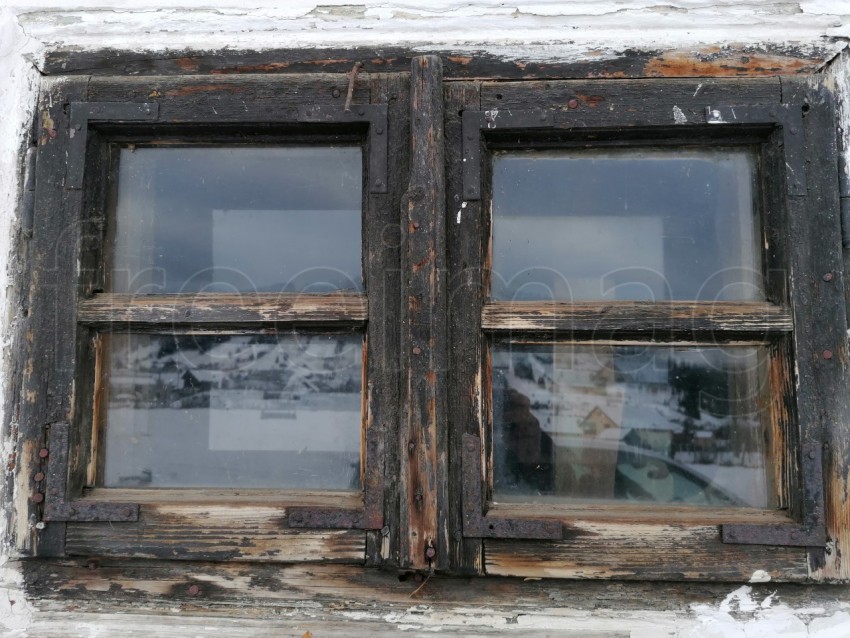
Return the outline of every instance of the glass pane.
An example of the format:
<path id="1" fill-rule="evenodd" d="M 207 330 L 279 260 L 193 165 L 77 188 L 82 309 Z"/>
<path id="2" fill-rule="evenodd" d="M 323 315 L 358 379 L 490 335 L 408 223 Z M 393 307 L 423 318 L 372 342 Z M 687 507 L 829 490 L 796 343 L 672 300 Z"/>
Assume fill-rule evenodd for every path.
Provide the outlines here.
<path id="1" fill-rule="evenodd" d="M 713 347 L 541 345 L 499 345 L 493 351 L 493 402 L 494 500 L 579 502 L 584 501 L 628 501 L 713 506 L 771 506 L 766 468 L 766 449 L 760 413 L 768 399 L 765 370 L 767 354 L 765 347 Z"/>
<path id="2" fill-rule="evenodd" d="M 319 292 L 362 289 L 361 260 L 362 157 L 360 147 L 193 147 L 121 149 L 112 233 L 113 247 L 111 291 L 149 294 L 192 292 Z"/>
<path id="3" fill-rule="evenodd" d="M 755 155 L 747 150 L 694 150 L 630 149 L 626 150 L 566 150 L 498 153 L 494 156 L 492 181 L 493 239 L 492 298 L 510 300 L 759 300 L 763 298 L 758 217 L 754 211 Z"/>
<path id="4" fill-rule="evenodd" d="M 106 392 L 105 486 L 114 487 L 229 487 L 360 489 L 362 337 L 356 335 L 282 336 L 217 336 L 112 335 L 105 340 L 106 371 L 101 383 Z"/>

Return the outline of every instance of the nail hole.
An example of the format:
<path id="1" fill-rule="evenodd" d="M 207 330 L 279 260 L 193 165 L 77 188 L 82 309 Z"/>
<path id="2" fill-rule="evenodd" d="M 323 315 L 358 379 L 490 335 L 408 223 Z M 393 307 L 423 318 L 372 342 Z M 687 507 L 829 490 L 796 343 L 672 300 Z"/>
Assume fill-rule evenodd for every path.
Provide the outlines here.
<path id="1" fill-rule="evenodd" d="M 464 111 L 463 109 L 459 109 L 457 113 L 459 117 L 462 117 Z"/>
<path id="2" fill-rule="evenodd" d="M 802 112 L 805 114 L 809 112 L 811 108 L 811 107 L 808 103 L 804 103 L 802 106 Z"/>
<path id="3" fill-rule="evenodd" d="M 498 92 L 495 96 L 495 97 L 497 100 L 501 100 L 503 99 L 503 95 L 499 93 Z"/>

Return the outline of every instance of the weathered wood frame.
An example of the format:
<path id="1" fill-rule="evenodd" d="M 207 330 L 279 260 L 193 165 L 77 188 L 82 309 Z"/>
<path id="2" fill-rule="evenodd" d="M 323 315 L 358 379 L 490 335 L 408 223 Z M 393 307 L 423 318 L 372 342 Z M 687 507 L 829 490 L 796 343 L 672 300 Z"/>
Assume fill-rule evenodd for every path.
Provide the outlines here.
<path id="1" fill-rule="evenodd" d="M 350 79 L 344 75 L 307 75 L 271 78 L 242 78 L 214 85 L 196 78 L 174 78 L 155 83 L 127 80 L 80 81 L 48 90 L 41 118 L 46 131 L 40 146 L 32 269 L 40 281 L 33 285 L 33 327 L 27 380 L 47 393 L 30 392 L 21 409 L 25 450 L 34 458 L 28 502 L 34 524 L 31 537 L 18 539 L 21 552 L 47 556 L 80 554 L 125 557 L 342 562 L 363 563 L 385 524 L 385 450 L 396 426 L 398 327 L 385 314 L 397 308 L 399 271 L 398 210 L 403 182 L 388 173 L 388 152 L 403 166 L 407 153 L 406 117 L 387 118 L 406 89 L 406 76 L 360 76 L 350 112 L 342 106 Z M 263 490 L 126 490 L 89 487 L 96 467 L 95 392 L 101 334 L 112 332 L 258 333 L 278 330 L 321 331 L 357 331 L 364 336 L 364 395 L 361 494 Z M 366 294 L 134 295 L 103 293 L 105 273 L 106 199 L 114 184 L 114 149 L 118 144 L 225 143 L 360 143 L 364 150 L 364 211 L 362 249 Z"/>
<path id="2" fill-rule="evenodd" d="M 209 311 L 205 299 L 191 309 L 172 298 L 153 299 L 142 309 L 121 298 L 97 295 L 67 265 L 80 255 L 84 265 L 98 261 L 101 230 L 95 217 L 84 216 L 83 192 L 103 195 L 108 186 L 103 180 L 81 191 L 67 188 L 65 153 L 71 144 L 70 103 L 84 103 L 158 105 L 157 118 L 169 117 L 214 139 L 226 128 L 227 117 L 259 122 L 269 113 L 296 120 L 308 86 L 314 102 L 338 110 L 348 87 L 347 61 L 327 67 L 340 75 L 253 76 L 262 66 L 234 67 L 230 75 L 188 77 L 182 61 L 163 63 L 166 76 L 116 77 L 114 68 L 45 85 L 36 132 L 39 144 L 32 239 L 24 252 L 30 292 L 25 296 L 17 461 L 17 547 L 22 554 L 53 556 L 62 554 L 173 560 L 365 562 L 373 566 L 444 570 L 456 573 L 584 578 L 744 580 L 762 568 L 776 580 L 835 579 L 847 574 L 839 559 L 850 525 L 842 487 L 847 459 L 847 361 L 836 182 L 836 160 L 830 90 L 810 80 L 677 80 L 484 82 L 470 79 L 488 74 L 449 66 L 443 79 L 438 58 L 418 59 L 417 107 L 412 108 L 408 74 L 360 74 L 353 104 L 387 104 L 390 169 L 386 193 L 370 197 L 386 224 L 367 239 L 391 266 L 383 274 L 380 294 L 370 285 L 368 301 L 356 295 L 303 303 L 296 299 L 262 299 L 236 307 L 222 298 L 220 311 Z M 481 437 L 486 407 L 486 332 L 517 331 L 526 336 L 559 334 L 566 339 L 578 327 L 592 323 L 593 308 L 504 309 L 487 304 L 486 235 L 480 200 L 465 200 L 463 190 L 463 112 L 506 108 L 574 113 L 613 127 L 674 129 L 674 105 L 692 124 L 705 118 L 705 106 L 739 105 L 743 96 L 753 104 L 806 103 L 811 109 L 802 119 L 807 197 L 766 188 L 766 207 L 778 216 L 767 221 L 776 262 L 802 266 L 768 283 L 776 298 L 794 301 L 766 306 L 760 318 L 742 316 L 739 309 L 668 308 L 655 316 L 638 306 L 610 308 L 608 330 L 645 338 L 647 330 L 687 331 L 681 312 L 695 312 L 706 331 L 738 321 L 738 334 L 773 339 L 783 354 L 774 356 L 776 372 L 789 386 L 800 381 L 796 407 L 816 422 L 817 440 L 825 442 L 827 547 L 729 545 L 721 542 L 719 525 L 759 521 L 681 511 L 671 524 L 626 508 L 619 512 L 588 509 L 568 518 L 541 517 L 565 525 L 562 541 L 501 539 L 464 535 L 465 514 L 462 504 L 464 434 Z M 79 417 L 78 400 L 91 389 L 78 382 L 78 370 L 94 364 L 77 333 L 123 324 L 135 330 L 159 320 L 174 321 L 187 309 L 196 311 L 194 329 L 245 330 L 262 322 L 330 328 L 361 325 L 366 313 L 370 364 L 386 385 L 370 389 L 373 422 L 385 436 L 374 439 L 386 477 L 404 476 L 404 482 L 386 481 L 380 498 L 385 524 L 379 531 L 287 529 L 286 518 L 293 506 L 355 510 L 361 504 L 325 494 L 297 494 L 292 500 L 264 492 L 240 495 L 238 504 L 226 490 L 208 490 L 187 500 L 184 491 L 100 491 L 96 501 L 106 505 L 129 502 L 140 506 L 142 523 L 42 522 L 43 505 L 36 502 L 50 458 L 46 438 L 52 426 Z M 443 152 L 447 168 L 443 206 L 440 187 L 419 173 L 419 189 L 406 193 L 411 151 L 421 153 L 412 171 L 433 171 Z M 395 294 L 416 289 L 445 301 L 445 327 L 440 319 Z M 414 509 L 409 493 L 412 477 L 429 483 L 427 517 Z M 439 125 L 421 120 L 411 143 L 410 122 L 418 116 L 441 117 L 433 95 L 442 93 L 444 149 L 439 148 Z M 376 303 L 401 308 L 402 321 L 371 322 Z M 402 331 L 434 340 L 426 359 L 414 353 Z M 504 520 L 537 520 L 540 512 L 520 507 L 497 513 Z M 70 463 L 84 466 L 84 446 L 71 429 Z M 151 563 L 150 568 L 189 573 L 199 564 Z M 436 533 L 434 557 L 418 539 L 420 532 Z M 68 578 L 89 577 L 85 565 L 67 563 Z M 430 251 L 434 251 L 420 278 L 410 277 Z M 94 145 L 89 145 L 88 165 L 103 162 Z M 775 152 L 764 157 L 781 174 L 781 156 Z M 67 322 L 64 310 L 78 308 L 80 323 Z M 767 512 L 759 520 L 769 525 L 787 520 Z M 546 69 L 548 77 L 570 77 L 572 70 Z M 147 124 L 126 122 L 123 132 L 144 131 Z M 532 78 L 534 66 L 504 76 Z M 806 331 L 789 332 L 789 316 L 794 326 L 806 321 Z M 778 437 L 776 444 L 790 450 L 794 443 Z M 428 448 L 409 450 L 412 437 Z M 119 568 L 126 571 L 147 561 L 132 561 Z M 412 414 L 416 404 L 437 409 Z M 244 545 L 247 527 L 255 533 Z M 627 140 L 632 129 L 618 132 Z"/>
<path id="3" fill-rule="evenodd" d="M 826 542 L 823 469 L 824 419 L 815 408 L 834 373 L 842 376 L 845 345 L 840 286 L 842 272 L 835 206 L 829 206 L 829 222 L 814 226 L 808 221 L 834 199 L 837 180 L 835 159 L 823 159 L 822 149 L 835 149 L 830 93 L 820 86 L 789 83 L 781 96 L 777 81 L 718 81 L 685 93 L 685 81 L 598 83 L 580 81 L 468 83 L 469 99 L 453 144 L 463 145 L 463 165 L 449 168 L 459 223 L 466 225 L 465 233 L 477 236 L 452 263 L 463 265 L 457 279 L 463 293 L 452 296 L 451 312 L 465 321 L 453 333 L 456 355 L 451 368 L 467 371 L 452 388 L 459 394 L 453 459 L 465 481 L 459 509 L 463 517 L 465 544 L 460 554 L 471 565 L 483 551 L 487 573 L 523 576 L 654 578 L 740 578 L 765 567 L 779 579 L 802 580 L 808 578 L 808 562 L 819 562 Z M 670 510 L 646 513 L 627 506 L 555 508 L 488 504 L 487 487 L 491 482 L 489 428 L 489 357 L 486 336 L 514 341 L 598 339 L 707 343 L 749 341 L 770 343 L 771 446 L 776 458 L 777 499 L 787 513 Z M 755 143 L 761 147 L 764 237 L 771 248 L 764 255 L 768 304 L 678 304 L 542 303 L 489 301 L 488 153 L 490 148 L 560 147 L 592 144 L 644 144 L 651 139 L 653 144 L 702 144 Z M 813 305 L 827 310 L 831 325 L 816 321 Z M 816 256 L 814 246 L 829 246 Z"/>

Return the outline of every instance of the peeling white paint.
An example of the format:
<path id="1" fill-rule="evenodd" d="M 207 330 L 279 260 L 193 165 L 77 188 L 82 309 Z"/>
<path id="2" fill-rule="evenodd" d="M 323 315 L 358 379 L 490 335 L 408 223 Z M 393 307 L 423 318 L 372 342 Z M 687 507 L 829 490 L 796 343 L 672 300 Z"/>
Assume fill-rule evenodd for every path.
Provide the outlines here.
<path id="1" fill-rule="evenodd" d="M 676 124 L 686 124 L 688 120 L 683 111 L 679 107 L 674 105 L 672 111 L 673 119 Z"/>
<path id="2" fill-rule="evenodd" d="M 750 578 L 749 583 L 765 583 L 770 582 L 771 578 L 770 574 L 763 570 L 756 570 Z"/>

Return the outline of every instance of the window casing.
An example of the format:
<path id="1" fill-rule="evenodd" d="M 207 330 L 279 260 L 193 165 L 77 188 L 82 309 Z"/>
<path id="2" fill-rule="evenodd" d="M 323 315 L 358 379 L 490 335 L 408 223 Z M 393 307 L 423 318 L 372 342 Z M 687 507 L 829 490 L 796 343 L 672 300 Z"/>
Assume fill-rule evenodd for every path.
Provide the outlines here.
<path id="1" fill-rule="evenodd" d="M 71 84 L 62 92 L 67 111 L 53 109 L 57 144 L 42 144 L 31 272 L 53 273 L 33 285 L 31 369 L 23 388 L 44 392 L 21 404 L 37 481 L 27 477 L 38 554 L 233 560 L 325 560 L 394 567 L 527 576 L 736 579 L 766 567 L 776 580 L 801 580 L 824 543 L 822 445 L 828 420 L 816 406 L 826 405 L 844 340 L 840 255 L 837 227 L 835 150 L 831 106 L 827 92 L 788 82 L 781 98 L 776 81 L 712 81 L 696 96 L 691 81 L 442 82 L 440 73 L 414 64 L 415 83 L 405 75 L 361 76 L 350 113 L 342 105 L 349 79 L 335 76 L 230 79 L 211 96 L 192 92 L 193 79 L 169 79 L 152 92 L 147 81 L 119 87 L 107 81 Z M 777 511 L 677 508 L 648 511 L 619 504 L 595 507 L 492 503 L 492 344 L 511 343 L 765 343 L 771 399 L 767 414 Z M 96 455 L 91 448 L 99 332 L 114 330 L 152 332 L 360 329 L 365 335 L 363 496 L 221 489 L 198 491 L 89 489 Z M 745 146 L 757 154 L 766 301 L 716 304 L 686 301 L 608 305 L 604 313 L 592 303 L 490 301 L 490 157 L 497 150 L 607 147 L 711 148 Z M 176 298 L 123 300 L 104 292 L 104 208 L 115 172 L 108 156 L 116 144 L 203 143 L 204 145 L 359 139 L 365 156 L 362 252 L 367 293 L 268 299 L 218 299 L 219 306 Z M 198 519 L 214 540 L 198 541 Z M 235 539 L 247 539 L 242 549 L 231 549 Z"/>

